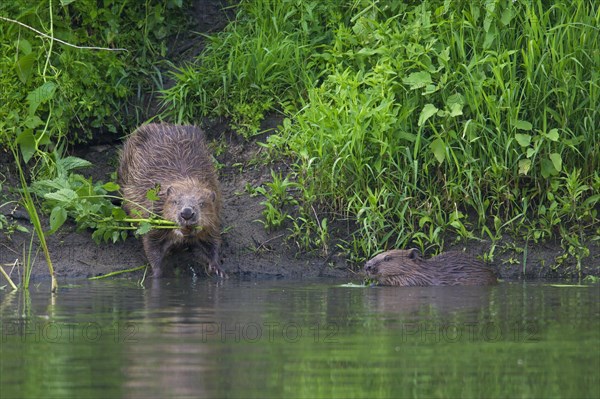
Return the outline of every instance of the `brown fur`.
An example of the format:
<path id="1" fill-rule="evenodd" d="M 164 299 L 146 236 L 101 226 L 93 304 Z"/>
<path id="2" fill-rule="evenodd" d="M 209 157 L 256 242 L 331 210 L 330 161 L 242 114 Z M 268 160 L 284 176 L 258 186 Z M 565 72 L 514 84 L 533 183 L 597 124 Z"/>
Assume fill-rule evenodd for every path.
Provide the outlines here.
<path id="1" fill-rule="evenodd" d="M 392 250 L 379 254 L 367 262 L 364 268 L 368 277 L 378 280 L 380 285 L 404 286 L 458 285 L 488 285 L 498 283 L 495 273 L 480 261 L 462 252 L 449 252 L 443 253 L 430 259 L 423 259 L 417 249 L 408 250 Z"/>
<path id="2" fill-rule="evenodd" d="M 200 248 L 205 250 L 201 254 L 207 258 L 210 271 L 223 275 L 219 267 L 219 253 L 221 242 L 221 221 L 220 217 L 222 204 L 219 182 L 206 145 L 203 132 L 196 127 L 165 124 L 150 124 L 139 127 L 127 140 L 122 150 L 118 175 L 124 199 L 124 208 L 134 217 L 138 216 L 148 217 L 148 210 L 178 224 L 180 229 L 154 229 L 143 236 L 143 245 L 155 277 L 161 276 L 164 258 L 169 252 L 185 247 Z M 150 201 L 147 197 L 147 191 L 159 187 L 159 201 Z"/>

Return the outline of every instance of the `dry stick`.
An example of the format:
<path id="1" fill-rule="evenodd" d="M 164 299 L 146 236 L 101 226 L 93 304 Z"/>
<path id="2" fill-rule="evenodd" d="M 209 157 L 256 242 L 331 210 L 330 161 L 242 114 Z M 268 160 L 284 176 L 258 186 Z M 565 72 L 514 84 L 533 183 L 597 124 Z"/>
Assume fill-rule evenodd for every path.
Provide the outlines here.
<path id="1" fill-rule="evenodd" d="M 16 291 L 18 289 L 16 285 L 15 285 L 10 277 L 5 271 L 2 266 L 1 264 L 0 266 L 0 273 L 3 275 L 10 285 L 11 285 L 12 289 Z M 15 265 L 16 263 L 18 261 L 15 261 Z"/>
<path id="2" fill-rule="evenodd" d="M 92 277 L 88 278 L 88 280 L 96 280 L 110 277 L 121 274 L 133 272 L 143 269 L 147 268 L 147 265 L 143 265 L 141 266 L 132 268 L 124 270 L 116 271 L 108 273 L 104 275 Z"/>
<path id="3" fill-rule="evenodd" d="M 74 48 L 81 49 L 93 50 L 114 51 L 124 51 L 128 52 L 128 50 L 124 48 L 116 48 L 114 49 L 101 47 L 89 46 L 79 46 L 69 43 L 46 34 L 34 28 L 19 21 L 11 19 L 6 17 L 0 16 L 0 19 L 9 22 L 16 24 L 31 30 L 44 37 L 49 39 Z"/>

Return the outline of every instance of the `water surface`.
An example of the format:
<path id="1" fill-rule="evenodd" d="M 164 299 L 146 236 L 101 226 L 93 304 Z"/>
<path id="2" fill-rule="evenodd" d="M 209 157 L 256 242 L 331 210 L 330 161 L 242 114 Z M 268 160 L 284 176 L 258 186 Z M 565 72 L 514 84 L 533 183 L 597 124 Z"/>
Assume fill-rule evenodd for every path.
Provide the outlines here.
<path id="1" fill-rule="evenodd" d="M 0 291 L 1 344 L 0 349 L 0 399 L 28 397 L 139 398 L 169 397 L 294 398 L 365 398 L 378 397 L 401 398 L 507 398 L 573 398 L 600 397 L 600 287 L 557 287 L 544 283 L 502 283 L 495 287 L 357 288 L 339 286 L 347 281 L 287 281 L 191 280 L 181 279 L 147 282 L 145 288 L 129 280 L 77 281 L 62 288 L 57 296 L 48 295 L 47 288 L 31 289 L 30 295 Z"/>

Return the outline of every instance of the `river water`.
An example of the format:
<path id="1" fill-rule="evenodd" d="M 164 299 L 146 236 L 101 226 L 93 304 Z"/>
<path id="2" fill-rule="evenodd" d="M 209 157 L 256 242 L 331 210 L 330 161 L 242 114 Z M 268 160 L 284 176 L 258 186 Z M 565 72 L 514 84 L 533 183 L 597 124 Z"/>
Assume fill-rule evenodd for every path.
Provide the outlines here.
<path id="1" fill-rule="evenodd" d="M 173 397 L 216 398 L 509 398 L 600 398 L 600 286 L 568 287 L 544 283 L 504 282 L 494 287 L 443 287 L 411 288 L 342 286 L 346 280 L 289 281 L 189 280 L 181 278 L 140 284 L 129 280 L 78 281 L 64 282 L 57 296 L 50 295 L 46 286 L 30 288 L 30 295 L 0 289 L 0 398 L 169 398 Z"/>

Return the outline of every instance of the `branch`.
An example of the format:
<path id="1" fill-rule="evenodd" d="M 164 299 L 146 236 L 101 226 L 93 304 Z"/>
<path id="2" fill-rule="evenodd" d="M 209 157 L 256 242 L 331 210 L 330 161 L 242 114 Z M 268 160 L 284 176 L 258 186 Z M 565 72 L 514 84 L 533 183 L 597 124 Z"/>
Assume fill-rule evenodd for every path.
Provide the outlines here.
<path id="1" fill-rule="evenodd" d="M 123 51 L 128 52 L 128 50 L 124 48 L 108 48 L 89 46 L 78 46 L 61 40 L 50 36 L 34 28 L 23 23 L 6 17 L 0 16 L 0 19 L 16 24 L 31 30 L 42 36 L 65 45 L 75 48 L 80 49 L 94 50 L 115 51 Z"/>

